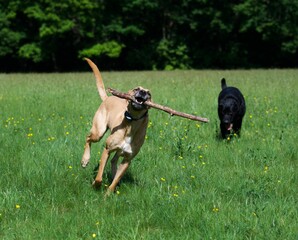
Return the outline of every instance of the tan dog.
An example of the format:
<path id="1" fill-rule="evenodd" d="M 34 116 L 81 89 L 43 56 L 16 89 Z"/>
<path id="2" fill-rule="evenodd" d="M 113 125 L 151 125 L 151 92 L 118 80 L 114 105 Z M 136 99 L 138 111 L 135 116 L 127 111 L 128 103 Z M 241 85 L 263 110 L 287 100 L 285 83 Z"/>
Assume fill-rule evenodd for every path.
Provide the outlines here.
<path id="1" fill-rule="evenodd" d="M 86 59 L 94 73 L 99 94 L 103 102 L 95 114 L 92 127 L 86 141 L 85 148 L 81 163 L 82 167 L 86 167 L 90 158 L 90 154 L 91 142 L 98 142 L 109 128 L 112 134 L 107 138 L 105 147 L 100 160 L 99 170 L 93 184 L 96 188 L 101 186 L 103 173 L 106 164 L 109 157 L 112 152 L 116 152 L 111 163 L 113 180 L 111 184 L 108 188 L 108 193 L 114 191 L 118 183 L 130 164 L 132 159 L 136 156 L 144 142 L 148 121 L 148 107 L 142 103 L 151 99 L 151 95 L 149 91 L 141 87 L 137 87 L 129 92 L 135 101 L 130 101 L 113 96 L 108 97 L 106 93 L 100 73 L 96 65 L 91 60 Z M 119 157 L 123 157 L 123 160 L 117 169 L 117 164 Z"/>

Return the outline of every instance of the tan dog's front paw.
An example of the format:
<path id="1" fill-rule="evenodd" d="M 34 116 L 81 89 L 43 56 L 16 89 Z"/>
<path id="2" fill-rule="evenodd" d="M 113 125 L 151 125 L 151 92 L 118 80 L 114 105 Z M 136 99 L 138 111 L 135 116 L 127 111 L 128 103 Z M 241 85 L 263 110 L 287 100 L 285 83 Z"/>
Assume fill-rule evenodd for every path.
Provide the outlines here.
<path id="1" fill-rule="evenodd" d="M 95 189 L 99 189 L 101 186 L 102 182 L 100 181 L 94 180 L 92 184 L 92 185 Z"/>
<path id="2" fill-rule="evenodd" d="M 88 165 L 89 161 L 89 159 L 87 159 L 83 158 L 81 162 L 81 166 L 84 168 Z"/>
<path id="3" fill-rule="evenodd" d="M 104 198 L 110 197 L 109 196 L 113 193 L 115 192 L 109 189 L 108 188 L 104 196 Z"/>

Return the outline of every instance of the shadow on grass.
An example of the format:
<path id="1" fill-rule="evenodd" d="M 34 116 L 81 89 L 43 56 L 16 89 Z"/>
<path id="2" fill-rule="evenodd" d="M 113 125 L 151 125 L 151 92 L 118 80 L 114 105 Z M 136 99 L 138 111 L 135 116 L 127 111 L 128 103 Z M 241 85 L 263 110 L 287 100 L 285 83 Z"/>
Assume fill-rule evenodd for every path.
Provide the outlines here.
<path id="1" fill-rule="evenodd" d="M 130 169 L 128 169 L 123 176 L 117 186 L 119 187 L 122 184 L 120 183 L 134 184 L 138 184 L 136 179 L 133 176 L 129 170 Z M 110 167 L 107 163 L 107 167 L 106 165 L 105 170 L 103 176 L 103 182 L 109 182 L 106 184 L 110 185 L 111 184 L 113 180 L 110 168 Z M 99 164 L 98 164 L 94 167 L 93 172 L 93 178 L 94 180 L 98 172 L 99 166 Z"/>

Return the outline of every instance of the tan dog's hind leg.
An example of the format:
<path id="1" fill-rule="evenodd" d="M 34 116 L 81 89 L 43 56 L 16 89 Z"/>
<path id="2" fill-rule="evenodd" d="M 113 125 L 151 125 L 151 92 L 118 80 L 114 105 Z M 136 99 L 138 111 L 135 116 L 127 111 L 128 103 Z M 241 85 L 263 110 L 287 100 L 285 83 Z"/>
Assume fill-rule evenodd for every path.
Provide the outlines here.
<path id="1" fill-rule="evenodd" d="M 102 182 L 102 177 L 105 166 L 107 161 L 109 157 L 109 150 L 106 148 L 105 148 L 102 154 L 100 161 L 100 163 L 97 175 L 92 185 L 96 188 L 99 188 L 101 186 Z"/>
<path id="2" fill-rule="evenodd" d="M 111 166 L 112 178 L 113 180 L 115 176 L 117 171 L 117 164 L 119 157 L 118 153 L 116 151 L 116 153 L 111 161 Z"/>
<path id="3" fill-rule="evenodd" d="M 106 195 L 107 196 L 112 192 L 114 192 L 117 185 L 124 174 L 128 168 L 130 164 L 130 160 L 128 160 L 124 159 L 122 163 L 120 164 L 118 168 L 115 176 L 111 184 L 108 188 Z"/>

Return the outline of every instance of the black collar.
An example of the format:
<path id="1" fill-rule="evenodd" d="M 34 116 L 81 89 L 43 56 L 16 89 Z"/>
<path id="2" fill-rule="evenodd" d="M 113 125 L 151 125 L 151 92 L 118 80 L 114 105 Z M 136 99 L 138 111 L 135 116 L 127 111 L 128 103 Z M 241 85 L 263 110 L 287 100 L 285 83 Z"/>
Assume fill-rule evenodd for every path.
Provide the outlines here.
<path id="1" fill-rule="evenodd" d="M 138 118 L 133 118 L 131 114 L 127 111 L 125 111 L 124 115 L 126 119 L 130 122 L 132 121 L 136 121 L 141 119 L 147 116 L 148 115 L 148 111 L 145 112 L 145 114 Z"/>

